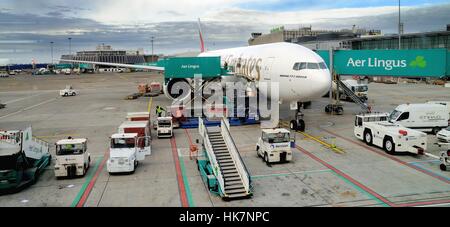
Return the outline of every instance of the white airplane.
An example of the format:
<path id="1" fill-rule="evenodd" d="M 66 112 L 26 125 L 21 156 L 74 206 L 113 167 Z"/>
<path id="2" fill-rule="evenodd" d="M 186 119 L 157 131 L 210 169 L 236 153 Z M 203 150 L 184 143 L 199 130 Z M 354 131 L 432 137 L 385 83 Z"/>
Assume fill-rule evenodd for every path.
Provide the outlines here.
<path id="1" fill-rule="evenodd" d="M 255 83 L 257 88 L 257 82 L 278 82 L 280 89 L 279 98 L 280 103 L 289 102 L 292 109 L 296 109 L 295 120 L 290 121 L 290 129 L 305 131 L 305 124 L 301 110 L 303 104 L 322 97 L 330 90 L 332 81 L 330 72 L 322 58 L 317 54 L 311 50 L 300 45 L 284 42 L 252 46 L 219 50 L 211 51 L 206 51 L 201 30 L 199 25 L 200 40 L 202 53 L 198 57 L 203 57 L 216 56 L 221 57 L 222 66 L 227 67 L 234 73 L 234 76 L 221 77 L 223 81 L 232 80 L 244 80 L 249 83 Z M 192 82 L 185 79 L 170 80 L 164 86 L 164 93 L 170 98 L 174 99 L 179 97 L 170 93 L 175 83 L 178 82 L 176 86 L 180 87 L 180 82 L 185 82 L 181 87 L 190 89 Z M 99 62 L 77 61 L 70 62 L 87 63 L 119 67 L 158 70 L 163 71 L 165 68 L 150 66 L 145 66 L 121 64 Z M 270 98 L 270 94 L 261 90 L 259 94 Z M 275 125 L 279 125 L 277 121 Z"/>

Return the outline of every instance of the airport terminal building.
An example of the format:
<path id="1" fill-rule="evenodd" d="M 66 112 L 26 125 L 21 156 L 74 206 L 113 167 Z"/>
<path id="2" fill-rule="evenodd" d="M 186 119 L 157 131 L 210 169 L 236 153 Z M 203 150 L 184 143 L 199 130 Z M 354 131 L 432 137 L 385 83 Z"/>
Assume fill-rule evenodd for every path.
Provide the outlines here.
<path id="1" fill-rule="evenodd" d="M 118 50 L 114 50 L 111 46 L 107 45 L 100 45 L 93 51 L 80 51 L 75 54 L 77 55 L 63 55 L 60 59 L 73 60 L 88 61 L 103 62 L 107 62 L 125 64 L 141 64 L 146 62 L 146 59 L 143 50 L 132 51 Z M 61 61 L 61 63 L 66 63 L 68 62 Z"/>
<path id="2" fill-rule="evenodd" d="M 297 30 L 285 30 L 283 27 L 274 29 L 268 34 L 256 33 L 252 33 L 252 36 L 249 40 L 249 45 L 254 45 L 278 42 L 288 42 L 300 44 L 313 50 L 327 50 L 331 48 L 347 49 L 352 50 L 396 49 L 399 47 L 397 34 L 391 35 L 383 35 L 380 30 L 355 29 L 355 25 L 352 30 L 345 29 L 338 31 L 314 30 L 311 27 L 301 28 Z M 450 25 L 447 25 L 447 29 L 442 31 L 403 34 L 401 40 L 402 49 L 424 49 L 445 48 L 450 50 Z"/>
<path id="3" fill-rule="evenodd" d="M 445 48 L 450 50 L 450 30 L 448 31 L 441 31 L 421 33 L 414 33 L 406 34 L 402 35 L 401 40 L 401 49 L 424 49 Z M 398 49 L 399 44 L 398 39 L 398 35 L 386 35 L 388 36 L 356 38 L 346 41 L 344 41 L 345 45 L 350 47 L 350 49 L 357 50 L 390 49 Z"/>
<path id="4" fill-rule="evenodd" d="M 346 41 L 362 37 L 372 37 L 381 36 L 381 30 L 370 30 L 353 27 L 352 29 L 332 30 L 313 30 L 311 26 L 309 27 L 302 27 L 298 29 L 292 29 L 288 30 L 283 27 L 272 29 L 269 34 L 256 33 L 252 33 L 252 37 L 248 41 L 249 45 L 255 45 L 279 42 L 287 42 L 300 44 L 314 50 L 334 48 L 349 49 L 351 48 Z"/>

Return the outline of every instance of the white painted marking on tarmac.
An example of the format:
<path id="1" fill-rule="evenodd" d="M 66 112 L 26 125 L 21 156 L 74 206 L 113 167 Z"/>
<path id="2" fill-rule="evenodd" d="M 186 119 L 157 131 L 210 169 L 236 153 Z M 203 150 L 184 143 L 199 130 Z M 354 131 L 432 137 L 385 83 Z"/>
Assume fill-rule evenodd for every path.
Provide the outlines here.
<path id="1" fill-rule="evenodd" d="M 21 203 L 28 203 L 30 201 L 28 200 L 21 200 Z"/>
<path id="2" fill-rule="evenodd" d="M 9 104 L 21 101 L 27 99 L 31 98 L 45 94 L 47 94 L 50 92 L 43 92 L 45 93 L 40 93 L 32 95 L 17 99 L 6 102 L 3 104 Z"/>
<path id="3" fill-rule="evenodd" d="M 17 114 L 34 108 L 48 103 L 53 101 L 57 100 L 57 98 L 53 98 L 53 99 L 48 100 L 37 104 L 23 109 L 6 115 L 2 116 L 0 116 L 0 120 L 1 119 Z"/>
<path id="4" fill-rule="evenodd" d="M 444 203 L 442 204 L 435 204 L 431 205 L 419 206 L 417 207 L 437 207 L 446 206 L 450 206 L 450 203 Z"/>
<path id="5" fill-rule="evenodd" d="M 29 110 L 34 108 L 48 103 L 56 100 L 58 98 L 55 98 L 48 100 L 37 104 L 26 108 L 22 110 L 25 110 L 23 111 Z"/>
<path id="6" fill-rule="evenodd" d="M 292 175 L 303 174 L 312 174 L 316 173 L 331 172 L 331 170 L 329 169 L 323 169 L 321 170 L 315 170 L 307 171 L 293 172 L 279 173 L 263 175 L 255 175 L 250 177 L 255 178 L 265 178 L 269 177 L 284 176 Z"/>
<path id="7" fill-rule="evenodd" d="M 66 187 L 68 188 L 72 188 L 76 185 L 71 184 Z"/>
<path id="8" fill-rule="evenodd" d="M 181 157 L 190 157 L 189 150 L 187 149 L 177 149 L 178 156 Z M 186 153 L 188 154 L 185 154 Z"/>
<path id="9" fill-rule="evenodd" d="M 408 164 L 413 164 L 428 163 L 438 163 L 441 161 L 439 160 L 427 160 L 425 161 L 418 161 L 408 162 Z"/>

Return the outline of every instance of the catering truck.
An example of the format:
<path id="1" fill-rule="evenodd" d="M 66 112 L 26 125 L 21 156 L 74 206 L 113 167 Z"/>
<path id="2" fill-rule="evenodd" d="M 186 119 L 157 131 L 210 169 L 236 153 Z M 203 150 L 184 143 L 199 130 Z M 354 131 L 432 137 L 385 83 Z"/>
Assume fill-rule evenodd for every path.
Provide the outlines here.
<path id="1" fill-rule="evenodd" d="M 139 141 L 141 145 L 142 148 L 145 148 L 145 155 L 151 155 L 151 145 L 150 147 L 151 138 L 150 121 L 125 121 L 119 126 L 118 131 L 119 134 L 125 134 L 136 133 L 138 136 L 138 138 L 147 138 L 149 143 L 148 142 L 148 146 L 145 146 L 143 140 Z"/>
<path id="2" fill-rule="evenodd" d="M 436 134 L 441 130 L 448 127 L 449 121 L 449 115 L 447 107 L 443 105 L 437 104 L 430 104 L 406 104 L 400 105 L 390 114 L 389 118 L 389 122 L 403 126 L 408 128 L 415 129 L 426 132 L 433 132 L 431 133 Z"/>
<path id="3" fill-rule="evenodd" d="M 90 166 L 90 155 L 87 151 L 87 139 L 83 138 L 77 139 L 68 138 L 70 139 L 59 140 L 56 144 L 56 162 L 54 168 L 56 178 L 67 177 L 71 177 L 84 176 L 86 173 Z"/>
<path id="4" fill-rule="evenodd" d="M 107 161 L 107 169 L 110 174 L 117 173 L 133 173 L 138 165 L 139 161 L 143 161 L 146 155 L 151 155 L 151 141 L 149 121 L 125 121 L 119 126 L 118 133 L 111 135 L 111 140 L 109 154 L 109 158 Z"/>
<path id="5" fill-rule="evenodd" d="M 127 113 L 126 120 L 131 121 L 150 121 L 150 113 L 148 112 L 129 112 L 131 113 Z"/>
<path id="6" fill-rule="evenodd" d="M 389 154 L 393 155 L 400 153 L 424 154 L 427 147 L 427 137 L 426 133 L 411 129 L 392 123 L 385 121 L 388 117 L 388 113 L 376 113 L 372 114 L 365 114 L 357 115 L 355 119 L 354 133 L 357 138 L 364 141 L 368 146 L 376 146 L 384 149 Z"/>
<path id="7" fill-rule="evenodd" d="M 352 92 L 364 102 L 368 100 L 368 84 L 364 83 L 361 83 L 356 80 L 352 79 L 347 79 L 349 80 L 342 80 L 343 84 L 347 86 Z M 344 92 L 342 88 L 340 88 L 339 91 L 339 99 L 347 101 L 351 101 L 351 98 Z M 336 94 L 336 92 L 337 86 L 335 82 L 333 82 L 332 87 L 333 89 L 333 93 Z"/>
<path id="8" fill-rule="evenodd" d="M 49 166 L 51 161 L 51 156 L 49 152 L 49 145 L 47 142 L 37 139 L 32 136 L 32 127 L 29 127 L 23 130 L 0 131 L 0 192 L 16 190 L 35 183 L 42 172 L 44 171 L 45 167 Z"/>
<path id="9" fill-rule="evenodd" d="M 261 136 L 258 141 L 256 147 L 257 155 L 262 158 L 268 164 L 278 162 L 288 162 L 292 160 L 292 153 L 290 145 L 290 131 L 283 129 L 264 129 Z"/>
<path id="10" fill-rule="evenodd" d="M 366 101 L 368 100 L 368 84 L 364 83 L 361 83 L 356 80 L 350 79 L 346 80 L 343 81 L 343 82 L 348 88 L 352 90 L 353 93 L 361 99 L 361 100 Z M 346 100 L 350 100 L 350 98 L 344 93 L 346 92 L 342 92 L 340 98 Z"/>

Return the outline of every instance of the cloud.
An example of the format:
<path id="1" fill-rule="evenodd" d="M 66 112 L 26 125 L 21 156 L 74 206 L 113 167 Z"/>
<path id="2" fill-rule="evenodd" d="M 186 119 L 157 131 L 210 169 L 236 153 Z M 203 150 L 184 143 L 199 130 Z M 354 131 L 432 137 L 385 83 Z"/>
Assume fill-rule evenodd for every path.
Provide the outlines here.
<path id="1" fill-rule="evenodd" d="M 54 51 L 54 57 L 68 53 L 68 37 L 73 37 L 72 50 L 83 50 L 94 49 L 96 45 L 103 43 L 110 44 L 117 49 L 130 49 L 145 48 L 147 53 L 151 53 L 150 42 L 150 37 L 155 36 L 155 52 L 168 54 L 187 51 L 197 51 L 199 47 L 197 28 L 196 15 L 188 15 L 189 9 L 180 12 L 179 5 L 170 10 L 165 7 L 156 7 L 146 13 L 151 16 L 160 15 L 173 18 L 171 20 L 156 22 L 140 21 L 124 22 L 115 24 L 100 22 L 96 20 L 83 17 L 83 14 L 95 9 L 96 0 L 93 7 L 88 10 L 81 7 L 68 9 L 64 6 L 55 4 L 51 5 L 51 10 L 41 15 L 26 13 L 19 14 L 12 11 L 0 11 L 0 58 L 7 59 L 11 62 L 28 63 L 34 58 L 41 62 L 50 62 L 50 41 L 55 42 Z M 380 29 L 387 33 L 395 33 L 397 28 L 397 8 L 390 6 L 383 7 L 326 9 L 285 12 L 270 12 L 233 7 L 224 9 L 220 7 L 214 7 L 203 12 L 202 23 L 208 48 L 216 49 L 246 45 L 251 32 L 267 32 L 275 26 L 282 25 L 293 28 L 303 25 L 311 25 L 317 29 L 333 29 L 350 28 L 354 25 L 370 29 Z M 405 26 L 406 32 L 414 32 L 438 30 L 445 29 L 445 25 L 450 22 L 450 4 L 442 4 L 423 7 L 404 7 L 402 15 Z M 225 5 L 233 5 L 236 1 L 219 0 Z M 75 0 L 74 5 L 82 5 L 83 0 Z M 78 16 L 73 16 L 74 11 L 78 12 Z M 115 0 L 110 4 L 117 4 Z M 191 18 L 183 20 L 177 18 Z M 173 0 L 167 0 L 169 4 Z"/>
<path id="2" fill-rule="evenodd" d="M 444 30 L 446 26 L 446 24 L 450 22 L 450 4 L 431 7 L 426 7 L 419 9 L 415 8 L 411 8 L 403 11 L 402 16 L 402 21 L 405 27 L 404 28 L 406 33 L 425 32 Z M 381 29 L 385 34 L 390 33 L 397 33 L 398 19 L 398 13 L 388 13 L 379 15 L 362 17 L 350 17 L 342 20 L 331 18 L 326 19 L 315 24 L 317 26 L 321 28 L 330 29 L 336 28 L 349 27 L 353 24 L 363 27 L 373 29 Z"/>

